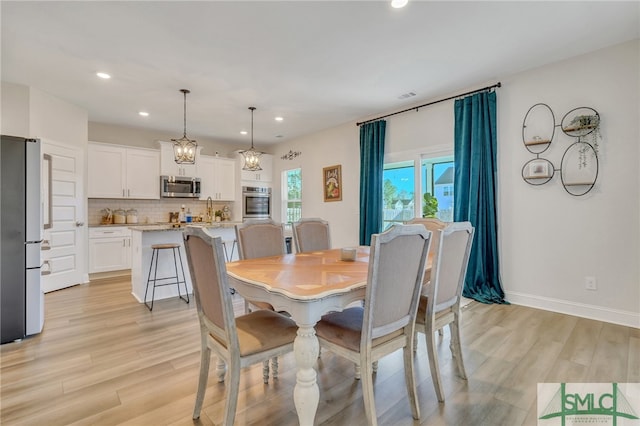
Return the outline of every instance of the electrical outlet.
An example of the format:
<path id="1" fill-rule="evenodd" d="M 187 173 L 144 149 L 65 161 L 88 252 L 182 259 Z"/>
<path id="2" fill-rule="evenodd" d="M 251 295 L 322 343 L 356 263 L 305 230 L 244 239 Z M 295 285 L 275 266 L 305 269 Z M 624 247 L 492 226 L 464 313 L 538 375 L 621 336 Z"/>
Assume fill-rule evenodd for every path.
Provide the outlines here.
<path id="1" fill-rule="evenodd" d="M 590 290 L 597 290 L 597 283 L 596 278 L 591 276 L 587 276 L 586 278 L 585 276 L 585 289 Z"/>

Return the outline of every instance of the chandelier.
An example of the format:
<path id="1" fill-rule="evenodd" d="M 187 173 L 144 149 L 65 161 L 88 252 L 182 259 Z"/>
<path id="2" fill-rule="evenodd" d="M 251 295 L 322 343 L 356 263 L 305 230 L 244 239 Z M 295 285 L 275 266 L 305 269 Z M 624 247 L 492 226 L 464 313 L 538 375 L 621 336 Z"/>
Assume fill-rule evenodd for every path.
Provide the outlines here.
<path id="1" fill-rule="evenodd" d="M 196 140 L 190 140 L 186 135 L 186 95 L 191 92 L 186 89 L 180 89 L 184 97 L 184 130 L 183 137 L 179 139 L 170 139 L 173 143 L 174 155 L 175 162 L 178 164 L 194 164 L 196 155 L 197 145 Z"/>
<path id="2" fill-rule="evenodd" d="M 244 151 L 240 151 L 244 158 L 244 163 L 243 170 L 252 171 L 258 171 L 262 170 L 259 159 L 262 154 L 262 152 L 255 150 L 253 140 L 253 115 L 256 107 L 249 107 L 249 110 L 251 110 L 251 149 Z"/>

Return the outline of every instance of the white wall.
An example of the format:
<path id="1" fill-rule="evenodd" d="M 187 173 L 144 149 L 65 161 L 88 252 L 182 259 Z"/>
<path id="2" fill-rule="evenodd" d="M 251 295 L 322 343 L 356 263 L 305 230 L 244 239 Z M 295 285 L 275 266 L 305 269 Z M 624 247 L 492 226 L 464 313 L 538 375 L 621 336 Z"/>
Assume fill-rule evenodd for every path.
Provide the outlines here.
<path id="1" fill-rule="evenodd" d="M 180 129 L 176 129 L 174 133 L 154 130 L 94 122 L 88 122 L 88 128 L 89 140 L 91 141 L 156 149 L 160 149 L 157 141 L 165 141 L 169 142 L 172 138 L 176 138 L 180 137 Z M 190 138 L 195 139 L 202 148 L 201 154 L 206 155 L 214 155 L 217 151 L 221 156 L 232 158 L 233 151 L 243 148 L 247 149 L 247 146 L 240 146 L 236 144 L 219 142 L 209 138 L 195 137 L 194 135 L 188 134 Z"/>
<path id="2" fill-rule="evenodd" d="M 639 43 L 635 41 L 533 70 L 503 79 L 504 87 L 499 92 L 499 156 L 501 260 L 501 272 L 508 298 L 513 302 L 628 324 L 640 327 L 640 281 L 638 267 L 640 224 L 638 198 L 640 193 L 638 166 L 640 133 L 638 129 L 639 101 Z M 565 192 L 557 175 L 546 185 L 536 187 L 525 184 L 520 175 L 522 164 L 534 157 L 522 147 L 522 120 L 528 109 L 537 102 L 547 103 L 555 113 L 558 124 L 566 112 L 576 107 L 589 106 L 597 110 L 601 117 L 600 169 L 597 183 L 591 192 L 581 197 L 572 197 Z M 563 151 L 574 141 L 557 129 L 552 145 L 545 155 L 559 169 Z M 584 281 L 586 276 L 596 276 L 598 291 L 586 291 Z"/>
<path id="3" fill-rule="evenodd" d="M 639 114 L 640 44 L 638 40 L 514 75 L 496 77 L 504 86 L 498 90 L 499 238 L 502 283 L 508 300 L 515 303 L 640 327 L 640 277 L 639 273 L 640 237 Z M 276 219 L 280 214 L 278 177 L 282 170 L 301 166 L 303 183 L 303 217 L 317 216 L 329 220 L 332 227 L 332 242 L 335 247 L 357 244 L 359 223 L 359 130 L 353 122 L 278 146 L 274 152 L 274 189 L 277 204 Z M 537 187 L 526 184 L 520 176 L 522 165 L 533 157 L 522 145 L 522 121 L 528 109 L 537 102 L 548 103 L 559 121 L 571 108 L 590 105 L 601 114 L 602 134 L 600 172 L 595 188 L 585 197 L 573 197 L 564 191 L 557 176 L 545 186 Z M 453 100 L 434 106 L 388 118 L 385 158 L 395 161 L 404 155 L 453 149 Z M 342 163 L 344 185 L 343 202 L 323 203 L 321 178 L 322 167 Z M 559 168 L 562 154 L 572 139 L 557 133 L 547 157 Z M 587 291 L 584 287 L 584 276 L 596 276 L 598 291 Z M 291 149 L 301 151 L 303 155 L 290 162 L 279 158 Z M 493 82 L 479 82 L 477 88 Z"/>
<path id="4" fill-rule="evenodd" d="M 2 82 L 0 95 L 1 97 L 1 119 L 0 126 L 2 134 L 7 135 L 29 137 L 29 88 L 25 86 Z"/>

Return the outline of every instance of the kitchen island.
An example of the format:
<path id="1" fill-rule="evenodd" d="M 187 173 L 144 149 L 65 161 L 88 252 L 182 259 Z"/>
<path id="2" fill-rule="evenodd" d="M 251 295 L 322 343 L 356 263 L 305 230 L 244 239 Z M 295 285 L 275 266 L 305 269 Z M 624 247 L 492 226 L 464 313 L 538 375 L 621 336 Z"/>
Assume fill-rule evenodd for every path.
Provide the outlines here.
<path id="1" fill-rule="evenodd" d="M 158 224 L 156 225 L 140 225 L 131 227 L 131 272 L 132 294 L 139 303 L 143 303 L 144 299 L 152 253 L 151 246 L 155 244 L 176 243 L 180 245 L 179 251 L 182 261 L 188 293 L 193 293 L 191 280 L 183 240 L 183 232 L 184 226 L 176 227 L 171 224 Z M 235 240 L 234 222 L 220 222 L 211 224 L 198 224 L 186 225 L 206 228 L 213 236 L 221 236 L 227 247 L 229 255 Z M 167 250 L 160 251 L 157 276 L 164 277 L 175 275 L 172 250 Z M 155 300 L 159 300 L 178 296 L 177 286 L 169 286 L 156 287 Z M 179 275 L 181 276 L 180 265 L 180 260 L 178 256 L 177 261 Z M 237 260 L 237 250 L 235 250 L 233 258 Z M 147 299 L 151 298 L 151 288 Z M 184 287 L 180 286 L 184 292 Z"/>

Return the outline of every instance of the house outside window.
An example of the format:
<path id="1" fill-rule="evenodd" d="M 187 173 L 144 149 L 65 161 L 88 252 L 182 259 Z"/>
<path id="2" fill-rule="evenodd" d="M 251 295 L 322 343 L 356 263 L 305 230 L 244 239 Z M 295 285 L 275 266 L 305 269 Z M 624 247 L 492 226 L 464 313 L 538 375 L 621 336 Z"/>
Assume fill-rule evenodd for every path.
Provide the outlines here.
<path id="1" fill-rule="evenodd" d="M 401 224 L 413 218 L 415 214 L 415 174 L 414 161 L 387 164 L 384 165 L 383 176 L 383 230 L 387 229 L 392 225 L 396 223 Z"/>
<path id="2" fill-rule="evenodd" d="M 282 210 L 283 214 L 282 223 L 292 223 L 300 220 L 302 213 L 302 209 L 301 190 L 302 186 L 301 173 L 301 168 L 282 171 L 283 183 L 282 187 L 283 189 L 282 200 L 283 206 Z"/>
<path id="3" fill-rule="evenodd" d="M 421 170 L 424 192 L 433 195 L 437 201 L 437 210 L 434 216 L 442 221 L 449 222 L 453 221 L 454 189 L 454 174 L 455 170 L 453 156 L 448 156 L 439 158 L 423 158 Z M 425 198 L 423 198 L 423 217 L 427 212 L 425 210 Z"/>

